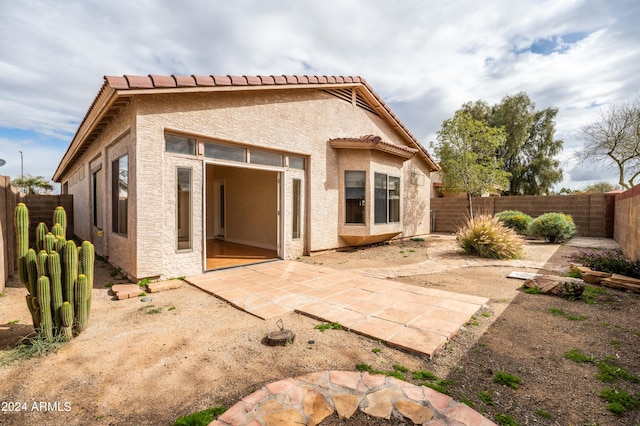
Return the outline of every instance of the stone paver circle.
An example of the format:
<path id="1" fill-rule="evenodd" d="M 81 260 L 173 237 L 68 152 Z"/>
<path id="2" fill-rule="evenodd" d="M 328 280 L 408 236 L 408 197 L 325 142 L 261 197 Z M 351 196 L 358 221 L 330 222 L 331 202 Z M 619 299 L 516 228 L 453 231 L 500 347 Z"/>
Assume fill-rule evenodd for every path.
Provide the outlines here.
<path id="1" fill-rule="evenodd" d="M 345 419 L 349 419 L 358 410 L 374 417 L 383 418 L 409 418 L 414 424 L 435 426 L 456 425 L 490 426 L 495 424 L 470 407 L 454 400 L 450 397 L 427 387 L 415 385 L 395 378 L 382 375 L 373 375 L 366 372 L 338 371 L 322 371 L 270 383 L 240 400 L 209 426 L 221 426 L 306 425 L 315 426 L 334 413 Z"/>

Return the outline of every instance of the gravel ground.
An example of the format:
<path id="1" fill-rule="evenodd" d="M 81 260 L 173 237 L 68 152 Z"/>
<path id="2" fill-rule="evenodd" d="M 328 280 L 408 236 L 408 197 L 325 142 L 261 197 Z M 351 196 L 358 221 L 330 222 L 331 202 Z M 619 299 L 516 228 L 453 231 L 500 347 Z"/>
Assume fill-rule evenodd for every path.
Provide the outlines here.
<path id="1" fill-rule="evenodd" d="M 0 366 L 0 393 L 4 411 L 0 412 L 1 425 L 45 424 L 50 425 L 88 424 L 107 425 L 144 424 L 172 424 L 177 417 L 217 405 L 230 405 L 268 382 L 321 370 L 354 370 L 356 364 L 365 363 L 379 370 L 393 370 L 393 365 L 434 372 L 444 390 L 494 419 L 512 417 L 517 424 L 604 425 L 639 424 L 640 416 L 637 409 L 620 416 L 612 414 L 599 394 L 607 386 L 640 393 L 640 385 L 620 378 L 613 384 L 597 380 L 598 362 L 611 355 L 616 367 L 638 376 L 640 336 L 638 299 L 635 295 L 609 289 L 595 299 L 597 304 L 522 293 L 521 282 L 504 278 L 511 270 L 538 271 L 525 265 L 540 264 L 557 274 L 567 264 L 566 255 L 576 248 L 528 242 L 525 261 L 502 264 L 460 256 L 451 237 L 433 236 L 424 241 L 412 241 L 347 252 L 333 252 L 301 260 L 340 269 L 381 270 L 399 265 L 421 273 L 397 278 L 407 283 L 490 297 L 490 304 L 430 360 L 388 347 L 350 332 L 314 329 L 317 321 L 293 313 L 282 318 L 285 327 L 297 334 L 293 344 L 285 347 L 268 347 L 259 343 L 266 334 L 277 329 L 277 319 L 266 322 L 242 312 L 186 284 L 179 289 L 153 294 L 153 302 L 143 303 L 138 298 L 114 302 L 106 285 L 115 282 L 110 265 L 98 262 L 91 321 L 86 331 L 52 355 Z M 0 348 L 12 346 L 32 330 L 24 298 L 26 291 L 14 280 L 0 299 Z M 502 370 L 523 380 L 517 390 L 494 382 L 494 375 Z M 593 357 L 594 363 L 579 364 L 564 358 L 565 352 L 576 348 Z M 572 322 L 567 315 L 586 317 Z"/>

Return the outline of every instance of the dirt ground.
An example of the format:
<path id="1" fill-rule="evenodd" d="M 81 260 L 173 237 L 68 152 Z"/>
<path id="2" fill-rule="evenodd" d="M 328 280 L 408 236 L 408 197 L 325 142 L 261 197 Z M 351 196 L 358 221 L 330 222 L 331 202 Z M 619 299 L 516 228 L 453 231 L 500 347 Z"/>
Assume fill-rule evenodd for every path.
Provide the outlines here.
<path id="1" fill-rule="evenodd" d="M 505 278 L 513 270 L 537 272 L 536 268 L 522 268 L 528 263 L 477 261 L 457 253 L 453 238 L 433 236 L 424 241 L 410 241 L 351 251 L 326 253 L 301 260 L 339 269 L 379 270 L 400 265 L 416 272 L 396 279 L 412 284 L 489 297 L 490 303 L 431 359 L 407 353 L 346 331 L 314 329 L 318 321 L 292 313 L 282 318 L 285 327 L 297 334 L 293 344 L 285 347 L 268 347 L 259 343 L 268 332 L 277 330 L 276 320 L 264 321 L 238 310 L 185 283 L 180 289 L 152 294 L 152 302 L 142 302 L 140 298 L 114 301 L 106 285 L 118 282 L 109 265 L 98 261 L 90 325 L 85 332 L 62 347 L 57 353 L 0 367 L 0 425 L 46 424 L 51 425 L 84 424 L 111 425 L 140 424 L 172 424 L 177 417 L 217 405 L 230 405 L 268 382 L 321 370 L 354 370 L 356 364 L 365 363 L 379 370 L 393 370 L 393 365 L 402 365 L 410 371 L 427 370 L 436 374 L 450 395 L 494 419 L 509 415 L 517 424 L 560 425 L 635 425 L 640 423 L 640 408 L 619 416 L 607 411 L 606 403 L 599 395 L 604 387 L 625 389 L 631 393 L 640 393 L 640 384 L 623 380 L 608 384 L 597 379 L 597 362 L 611 355 L 614 365 L 640 377 L 640 307 L 637 296 L 608 288 L 593 304 L 521 292 L 521 281 Z M 0 356 L 32 330 L 24 298 L 26 291 L 14 280 L 0 298 Z M 525 260 L 545 263 L 544 268 L 559 274 L 569 264 L 566 256 L 577 248 L 528 242 Z M 523 383 L 515 390 L 492 381 L 500 370 L 518 376 Z M 593 356 L 594 362 L 579 364 L 563 357 L 572 348 Z M 447 270 L 431 273 L 435 264 L 448 266 Z M 579 320 L 567 320 L 568 315 L 578 316 Z"/>

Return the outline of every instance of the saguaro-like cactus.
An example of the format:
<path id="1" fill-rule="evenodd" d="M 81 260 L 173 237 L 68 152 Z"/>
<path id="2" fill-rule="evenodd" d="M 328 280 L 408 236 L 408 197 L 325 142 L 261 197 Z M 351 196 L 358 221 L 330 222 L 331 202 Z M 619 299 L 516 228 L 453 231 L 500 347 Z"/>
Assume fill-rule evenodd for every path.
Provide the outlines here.
<path id="1" fill-rule="evenodd" d="M 73 325 L 74 321 L 73 314 L 73 310 L 70 302 L 66 301 L 61 305 L 61 321 L 62 325 L 61 329 L 61 333 L 67 341 L 73 337 Z"/>
<path id="2" fill-rule="evenodd" d="M 36 229 L 36 251 L 30 247 L 28 231 L 29 227 L 28 209 L 21 202 L 15 209 L 15 220 L 18 264 L 21 281 L 30 293 L 26 297 L 27 305 L 32 316 L 34 327 L 43 339 L 50 341 L 57 335 L 62 335 L 65 339 L 69 339 L 83 331 L 87 326 L 89 321 L 93 283 L 95 254 L 93 245 L 86 241 L 78 248 L 73 240 L 66 241 L 66 213 L 61 206 L 54 211 L 54 225 L 50 233 L 44 223 L 40 223 Z"/>
<path id="3" fill-rule="evenodd" d="M 78 290 L 76 296 L 77 307 L 76 308 L 77 312 L 76 319 L 77 317 L 76 333 L 82 332 L 87 326 L 89 318 L 89 312 L 90 294 L 91 290 L 86 275 L 80 274 L 77 281 L 77 286 Z"/>
<path id="4" fill-rule="evenodd" d="M 17 249 L 16 253 L 18 261 L 20 281 L 29 289 L 28 284 L 28 273 L 26 257 L 29 247 L 29 237 L 28 239 L 29 224 L 28 209 L 24 203 L 20 203 L 15 207 L 14 222 L 16 231 Z"/>
<path id="5" fill-rule="evenodd" d="M 78 273 L 78 252 L 75 244 L 71 239 L 66 243 L 63 259 L 63 292 L 64 300 L 70 302 L 72 311 L 71 312 L 73 317 L 75 318 L 75 312 L 74 308 L 75 298 L 75 290 Z"/>
<path id="6" fill-rule="evenodd" d="M 53 251 L 48 257 L 48 271 L 50 279 L 51 293 L 51 302 L 53 321 L 55 326 L 59 329 L 61 326 L 61 313 L 60 311 L 63 303 L 62 284 L 62 272 L 59 253 Z"/>
<path id="7" fill-rule="evenodd" d="M 66 239 L 66 235 L 67 219 L 65 210 L 62 206 L 58 206 L 54 211 L 53 216 L 53 220 L 54 228 L 56 224 L 60 225 L 62 231 L 61 236 Z M 54 231 L 53 234 L 58 235 Z"/>
<path id="8" fill-rule="evenodd" d="M 37 225 L 36 230 L 36 248 L 38 252 L 43 251 L 41 250 L 45 249 L 44 244 L 45 237 L 48 233 L 49 231 L 45 223 L 41 222 Z"/>
<path id="9" fill-rule="evenodd" d="M 48 342 L 53 340 L 53 332 L 51 310 L 51 304 L 50 285 L 49 278 L 45 276 L 41 276 L 38 280 L 37 285 L 37 294 L 39 313 L 40 320 L 39 329 L 41 336 L 45 338 Z"/>

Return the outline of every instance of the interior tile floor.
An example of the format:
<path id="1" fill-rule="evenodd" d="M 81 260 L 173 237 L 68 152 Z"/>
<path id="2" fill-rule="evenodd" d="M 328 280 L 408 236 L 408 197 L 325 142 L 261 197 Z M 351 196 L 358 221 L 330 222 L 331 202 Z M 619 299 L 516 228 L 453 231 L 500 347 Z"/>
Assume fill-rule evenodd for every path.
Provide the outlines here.
<path id="1" fill-rule="evenodd" d="M 431 356 L 468 321 L 490 299 L 363 276 L 349 271 L 341 271 L 294 261 L 277 261 L 209 272 L 202 275 L 186 278 L 188 282 L 240 309 L 263 319 L 269 319 L 295 312 L 328 322 L 338 322 L 346 329 L 416 353 Z"/>

